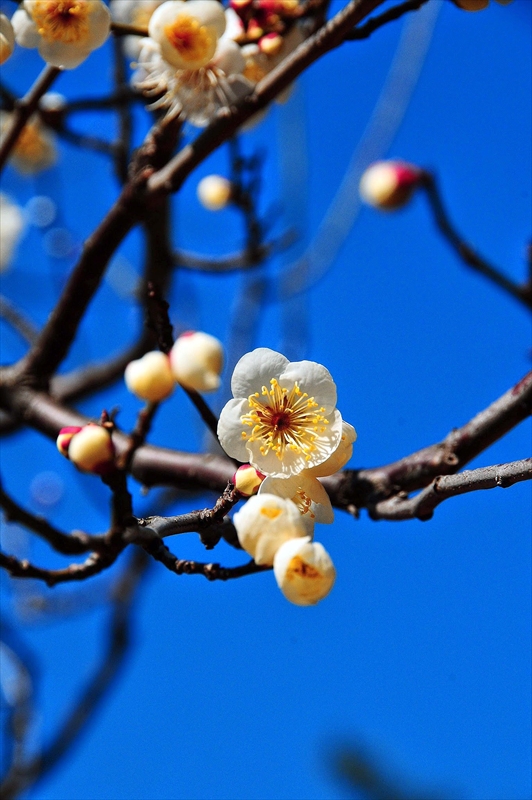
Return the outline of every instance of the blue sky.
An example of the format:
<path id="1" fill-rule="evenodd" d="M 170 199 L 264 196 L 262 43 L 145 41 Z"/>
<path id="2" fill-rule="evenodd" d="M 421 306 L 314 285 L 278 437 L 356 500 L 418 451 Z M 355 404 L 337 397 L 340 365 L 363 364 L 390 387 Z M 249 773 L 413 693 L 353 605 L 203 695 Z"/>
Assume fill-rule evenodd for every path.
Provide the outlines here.
<path id="1" fill-rule="evenodd" d="M 218 585 L 193 576 L 176 577 L 155 564 L 137 603 L 134 649 L 112 693 L 68 759 L 29 796 L 33 800 L 177 800 L 181 798 L 353 798 L 329 762 L 337 745 L 364 746 L 389 774 L 435 796 L 465 800 L 523 800 L 530 797 L 530 486 L 526 482 L 502 491 L 479 492 L 444 502 L 429 523 L 355 521 L 342 514 L 315 535 L 332 554 L 339 575 L 333 593 L 316 608 L 298 608 L 285 602 L 269 573 Z M 524 308 L 460 264 L 436 231 L 423 197 L 416 197 L 405 210 L 386 216 L 364 207 L 326 274 L 290 302 L 267 304 L 246 341 L 326 364 L 337 382 L 340 411 L 359 431 L 352 467 L 382 465 L 438 440 L 496 399 L 530 369 L 530 324 Z M 470 15 L 442 1 L 427 57 L 403 121 L 385 155 L 404 158 L 436 171 L 452 217 L 471 243 L 517 281 L 525 276 L 525 248 L 530 236 L 530 1 L 519 0 Z M 331 203 L 379 94 L 405 23 L 401 21 L 376 32 L 367 42 L 346 44 L 310 69 L 287 107 L 277 108 L 242 141 L 245 152 L 267 147 L 262 210 L 284 208 L 284 219 L 298 219 L 303 237 L 292 253 L 301 253 Z M 35 618 L 22 633 L 41 659 L 40 716 L 34 737 L 46 739 L 97 661 L 106 614 L 96 601 L 108 579 L 103 577 L 84 587 L 30 588 L 47 596 L 74 597 L 85 613 L 61 619 Z M 63 527 L 101 531 L 106 525 L 106 491 L 92 477 L 73 474 L 51 443 L 26 433 L 3 444 L 2 475 L 13 494 Z M 30 182 L 7 169 L 4 189 L 24 204 L 33 194 L 49 194 L 61 208 L 57 224 L 81 243 L 112 202 L 116 189 L 107 162 L 64 145 L 62 161 L 48 173 Z M 170 300 L 175 326 L 202 328 L 225 339 L 240 291 L 251 278 L 178 275 Z M 227 169 L 227 153 L 221 150 L 188 181 L 175 205 L 175 241 L 181 246 L 218 254 L 238 248 L 241 233 L 235 213 L 207 214 L 195 200 L 198 177 Z M 45 255 L 42 231 L 30 229 L 1 288 L 39 322 L 45 319 L 70 262 Z M 99 294 L 66 366 L 104 355 L 132 338 L 139 315 L 109 279 Z M 184 449 L 202 446 L 203 433 L 184 397 L 167 402 L 154 427 L 152 442 Z M 109 76 L 109 54 L 104 49 L 57 82 L 57 90 L 72 96 L 102 92 L 93 76 Z M 475 467 L 523 458 L 530 452 L 530 425 L 525 423 L 473 462 Z M 80 405 L 89 415 L 119 404 L 121 425 L 131 425 L 139 405 L 118 386 Z M 40 70 L 38 57 L 24 51 L 5 67 L 5 81 L 23 92 Z M 27 483 L 46 472 L 54 472 L 64 491 L 55 506 L 39 507 Z M 112 275 L 135 276 L 143 258 L 140 237 L 130 236 Z M 4 534 L 40 563 L 53 563 L 43 545 L 26 545 L 15 529 Z M 192 534 L 170 543 L 179 557 L 206 557 Z M 287 188 L 286 165 L 297 161 L 306 189 L 295 196 Z M 93 114 L 79 117 L 79 127 L 112 135 L 109 119 Z M 2 326 L 5 361 L 21 354 L 19 341 Z M 223 563 L 238 563 L 243 557 L 221 544 L 212 556 Z M 289 256 L 258 273 L 259 279 L 280 276 Z M 169 514 L 205 504 L 210 498 L 194 498 L 170 507 Z M 25 588 L 19 583 L 3 599 L 20 597 Z M 284 135 L 294 120 L 299 132 L 291 141 Z M 136 490 L 138 509 L 150 507 Z"/>

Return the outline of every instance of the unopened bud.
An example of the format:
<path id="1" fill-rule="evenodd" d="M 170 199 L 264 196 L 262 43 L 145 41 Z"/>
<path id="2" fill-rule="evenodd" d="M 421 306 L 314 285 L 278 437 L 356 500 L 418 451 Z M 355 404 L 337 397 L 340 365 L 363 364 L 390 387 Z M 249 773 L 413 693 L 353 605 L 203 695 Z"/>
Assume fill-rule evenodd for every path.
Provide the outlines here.
<path id="1" fill-rule="evenodd" d="M 282 544 L 288 540 L 297 537 L 308 537 L 300 512 L 292 501 L 272 494 L 263 493 L 249 498 L 245 504 L 233 517 L 233 522 L 237 531 L 239 543 L 246 552 L 253 557 L 256 563 L 260 565 L 272 565 L 277 551 Z"/>
<path id="2" fill-rule="evenodd" d="M 369 166 L 362 175 L 359 188 L 362 199 L 369 204 L 381 210 L 394 210 L 400 208 L 408 202 L 421 181 L 422 171 L 417 167 L 402 161 L 379 161 Z"/>
<path id="3" fill-rule="evenodd" d="M 98 474 L 102 474 L 108 471 L 113 466 L 115 452 L 110 432 L 107 428 L 94 424 L 88 424 L 72 436 L 68 449 L 68 458 L 81 470 Z"/>
<path id="4" fill-rule="evenodd" d="M 283 37 L 276 33 L 272 32 L 267 34 L 260 39 L 258 45 L 261 52 L 268 56 L 276 55 L 280 50 L 283 44 Z"/>
<path id="5" fill-rule="evenodd" d="M 264 475 L 249 464 L 247 464 L 238 468 L 238 469 L 233 477 L 233 483 L 235 487 L 243 496 L 248 497 L 255 495 L 266 476 Z"/>
<path id="6" fill-rule="evenodd" d="M 153 351 L 146 354 L 140 359 L 131 362 L 125 367 L 124 378 L 128 390 L 140 399 L 152 402 L 158 402 L 165 399 L 172 393 L 175 384 L 170 365 L 169 356 L 159 351 Z"/>
<path id="7" fill-rule="evenodd" d="M 11 55 L 14 49 L 15 43 L 15 36 L 11 22 L 4 14 L 0 14 L 0 64 L 4 64 Z"/>
<path id="8" fill-rule="evenodd" d="M 275 555 L 274 562 L 274 574 L 279 587 L 287 599 L 296 605 L 305 606 L 316 604 L 330 592 L 335 581 L 336 573 L 333 563 L 328 553 L 320 543 L 310 541 L 309 537 L 289 540 L 280 546 Z"/>
<path id="9" fill-rule="evenodd" d="M 175 380 L 187 388 L 200 392 L 209 392 L 216 391 L 220 384 L 220 376 L 223 366 L 223 348 L 221 342 L 214 337 L 203 332 L 187 332 L 178 337 L 170 353 L 170 365 Z"/>
<path id="10" fill-rule="evenodd" d="M 204 207 L 211 211 L 217 211 L 225 208 L 231 199 L 232 191 L 232 184 L 228 179 L 218 175 L 210 175 L 203 178 L 199 183 L 197 189 L 197 195 L 199 200 Z"/>
<path id="11" fill-rule="evenodd" d="M 71 440 L 73 436 L 83 429 L 79 426 L 68 426 L 61 429 L 57 438 L 56 443 L 57 448 L 62 455 L 68 458 L 68 451 Z"/>

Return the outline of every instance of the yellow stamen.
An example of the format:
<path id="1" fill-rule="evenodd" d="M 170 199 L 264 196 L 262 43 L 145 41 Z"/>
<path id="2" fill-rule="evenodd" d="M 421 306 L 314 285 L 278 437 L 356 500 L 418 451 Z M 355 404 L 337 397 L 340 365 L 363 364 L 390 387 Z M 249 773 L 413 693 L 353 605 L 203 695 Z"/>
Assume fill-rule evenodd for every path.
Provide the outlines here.
<path id="1" fill-rule="evenodd" d="M 317 402 L 305 392 L 301 391 L 296 381 L 290 390 L 280 386 L 276 379 L 271 379 L 269 388 L 263 385 L 261 393 L 256 392 L 248 396 L 249 412 L 241 416 L 241 423 L 252 428 L 251 433 L 246 436 L 248 442 L 261 441 L 260 449 L 261 455 L 267 455 L 271 449 L 281 461 L 287 450 L 303 456 L 308 462 L 317 448 L 316 441 L 319 435 L 324 433 L 329 422 L 323 415 L 325 408 L 319 407 Z"/>
<path id="2" fill-rule="evenodd" d="M 195 62 L 200 61 L 209 56 L 212 50 L 213 38 L 205 26 L 203 26 L 195 19 L 187 15 L 183 14 L 177 17 L 173 22 L 165 27 L 164 32 L 169 42 L 177 51 L 184 62 Z"/>

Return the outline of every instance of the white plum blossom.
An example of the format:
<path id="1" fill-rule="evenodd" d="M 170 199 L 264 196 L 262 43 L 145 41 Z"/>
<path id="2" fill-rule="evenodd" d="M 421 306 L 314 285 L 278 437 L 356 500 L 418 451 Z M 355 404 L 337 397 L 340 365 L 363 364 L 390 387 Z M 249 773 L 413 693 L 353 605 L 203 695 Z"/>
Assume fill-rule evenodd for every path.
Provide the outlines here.
<path id="1" fill-rule="evenodd" d="M 328 370 L 321 365 L 311 361 L 289 362 L 285 356 L 267 348 L 259 348 L 241 357 L 232 376 L 231 386 L 234 398 L 227 403 L 221 413 L 218 426 L 218 435 L 221 445 L 228 455 L 241 461 L 250 463 L 263 474 L 281 478 L 287 478 L 326 461 L 339 446 L 342 436 L 342 418 L 336 407 L 336 386 Z"/>
<path id="2" fill-rule="evenodd" d="M 111 19 L 110 12 L 102 0 L 24 0 L 13 16 L 12 21 L 17 43 L 26 48 L 37 48 L 41 56 L 48 64 L 65 69 L 73 69 L 83 62 L 91 52 L 101 46 L 109 36 Z"/>
<path id="3" fill-rule="evenodd" d="M 15 45 L 15 34 L 11 23 L 5 14 L 0 14 L 0 64 L 5 63 L 12 53 Z"/>
<path id="4" fill-rule="evenodd" d="M 171 370 L 175 380 L 185 387 L 200 392 L 213 392 L 219 388 L 224 356 L 222 343 L 215 337 L 201 331 L 190 331 L 180 335 L 174 344 L 169 355 Z"/>
<path id="5" fill-rule="evenodd" d="M 234 12 L 230 9 L 225 10 L 217 0 L 168 0 L 155 10 L 149 22 L 149 39 L 142 40 L 138 62 L 139 74 L 135 86 L 148 96 L 158 96 L 151 108 L 166 108 L 168 118 L 181 114 L 194 125 L 201 127 L 209 123 L 220 109 L 226 107 L 251 90 L 252 84 L 242 76 L 246 63 L 240 48 L 233 39 L 234 31 Z"/>
<path id="6" fill-rule="evenodd" d="M 165 0 L 111 0 L 109 8 L 113 21 L 120 23 L 131 25 L 140 29 L 148 29 L 149 22 L 152 15 L 156 8 L 162 4 Z M 133 35 L 123 37 L 124 52 L 130 59 L 137 59 L 139 55 L 141 46 L 140 45 L 141 37 Z"/>
<path id="7" fill-rule="evenodd" d="M 233 522 L 237 531 L 239 543 L 246 552 L 253 557 L 257 564 L 271 566 L 274 560 L 274 556 L 281 545 L 288 540 L 300 537 L 308 537 L 309 533 L 296 506 L 290 500 L 269 494 L 263 494 L 250 497 L 240 510 L 233 517 Z"/>
<path id="8" fill-rule="evenodd" d="M 336 572 L 330 556 L 321 544 L 316 542 L 311 542 L 310 537 L 291 539 L 280 546 L 275 555 L 273 564 L 275 577 L 279 587 L 287 599 L 296 605 L 303 606 L 315 605 L 329 593 L 335 582 Z"/>

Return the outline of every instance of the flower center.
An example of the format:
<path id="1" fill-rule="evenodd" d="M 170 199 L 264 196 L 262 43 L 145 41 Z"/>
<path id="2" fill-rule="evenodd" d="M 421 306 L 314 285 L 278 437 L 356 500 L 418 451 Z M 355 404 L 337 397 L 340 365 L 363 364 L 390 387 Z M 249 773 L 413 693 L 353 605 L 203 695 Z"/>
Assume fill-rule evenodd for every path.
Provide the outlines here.
<path id="1" fill-rule="evenodd" d="M 213 38 L 209 33 L 206 27 L 201 25 L 197 20 L 187 15 L 181 14 L 173 22 L 165 27 L 164 32 L 169 42 L 177 51 L 182 59 L 186 62 L 195 62 L 210 58 L 213 50 Z"/>
<path id="2" fill-rule="evenodd" d="M 276 379 L 271 379 L 269 389 L 263 385 L 261 393 L 252 393 L 248 399 L 250 411 L 240 417 L 242 424 L 252 428 L 250 433 L 243 431 L 242 436 L 247 442 L 260 441 L 260 453 L 265 456 L 272 450 L 281 461 L 287 450 L 304 456 L 308 462 L 311 458 L 312 454 L 317 448 L 315 441 L 325 430 L 329 422 L 323 415 L 325 408 L 319 407 L 317 402 L 305 392 L 301 391 L 296 381 L 291 390 L 280 386 Z"/>
<path id="3" fill-rule="evenodd" d="M 47 41 L 56 41 L 64 43 L 80 42 L 87 38 L 89 31 L 88 16 L 91 10 L 90 4 L 85 0 L 36 0 L 32 7 L 31 14 L 40 35 Z"/>

